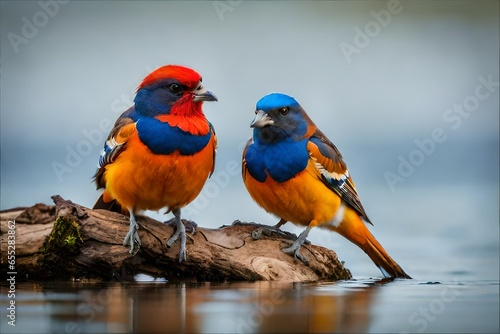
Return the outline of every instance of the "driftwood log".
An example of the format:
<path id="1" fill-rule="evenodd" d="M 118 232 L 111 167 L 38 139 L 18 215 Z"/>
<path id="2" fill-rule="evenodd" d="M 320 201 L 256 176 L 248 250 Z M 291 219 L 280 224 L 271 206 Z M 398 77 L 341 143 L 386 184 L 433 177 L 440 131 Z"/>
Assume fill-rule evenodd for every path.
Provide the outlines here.
<path id="1" fill-rule="evenodd" d="M 165 244 L 174 231 L 173 227 L 146 217 L 138 217 L 140 239 L 143 243 L 137 254 L 133 255 L 122 244 L 129 227 L 128 217 L 112 212 L 101 210 L 92 210 L 66 200 L 58 196 L 53 196 L 55 206 L 37 204 L 31 207 L 1 211 L 1 276 L 5 278 L 11 270 L 17 272 L 17 280 L 44 281 L 62 280 L 133 281 L 135 275 L 141 273 L 174 281 L 211 281 L 215 282 L 240 280 L 306 281 L 351 279 L 350 271 L 345 269 L 332 250 L 310 244 L 303 245 L 302 254 L 309 260 L 307 265 L 280 250 L 291 242 L 286 236 L 275 233 L 264 235 L 258 240 L 252 239 L 252 232 L 258 228 L 258 224 L 236 222 L 229 226 L 223 226 L 217 229 L 197 228 L 195 234 L 188 234 L 187 241 L 188 260 L 180 264 L 177 257 L 180 248 L 177 241 L 170 249 Z M 9 235 L 15 234 L 15 265 L 10 267 L 8 254 L 13 254 L 12 247 L 8 253 Z"/>

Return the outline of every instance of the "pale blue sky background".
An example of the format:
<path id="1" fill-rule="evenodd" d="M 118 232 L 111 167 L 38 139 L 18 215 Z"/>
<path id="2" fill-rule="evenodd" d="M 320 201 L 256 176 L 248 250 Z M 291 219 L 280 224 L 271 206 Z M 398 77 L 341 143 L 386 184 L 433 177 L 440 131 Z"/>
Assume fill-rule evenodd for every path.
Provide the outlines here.
<path id="1" fill-rule="evenodd" d="M 50 196 L 56 194 L 90 207 L 99 195 L 91 181 L 106 134 L 99 130 L 102 123 L 113 122 L 129 104 L 140 81 L 154 68 L 171 63 L 193 67 L 202 74 L 205 86 L 219 97 L 219 103 L 205 103 L 205 113 L 215 127 L 219 138 L 218 162 L 214 177 L 197 201 L 184 210 L 184 215 L 204 226 L 216 227 L 239 219 L 271 224 L 277 221 L 255 205 L 245 190 L 239 174 L 242 144 L 252 135 L 249 127 L 257 99 L 272 91 L 281 91 L 296 97 L 312 118 L 342 152 L 354 178 L 364 205 L 375 226 L 370 230 L 409 273 L 426 274 L 430 262 L 435 270 L 458 270 L 450 259 L 460 250 L 468 254 L 471 250 L 487 252 L 489 274 L 498 277 L 498 245 L 499 86 L 479 92 L 490 94 L 473 107 L 468 118 L 446 115 L 455 104 L 472 103 L 481 77 L 499 82 L 499 26 L 498 1 L 403 1 L 382 27 L 372 14 L 387 10 L 387 1 L 320 1 L 235 2 L 225 13 L 218 12 L 215 5 L 228 2 L 205 1 L 167 2 L 94 2 L 72 1 L 43 9 L 37 1 L 1 1 L 1 12 L 1 209 L 51 202 Z M 336 250 L 355 273 L 367 276 L 380 274 L 364 254 L 335 235 L 318 230 L 311 233 L 310 240 Z M 445 137 L 411 174 L 391 189 L 384 175 L 386 171 L 398 174 L 399 158 L 417 157 L 415 140 L 426 140 L 436 128 L 441 128 Z M 348 61 L 340 46 L 348 44 L 355 46 L 360 46 Z M 371 38 L 362 46 L 355 35 L 368 28 Z M 54 163 L 68 166 L 68 171 L 58 176 L 53 169 Z M 80 151 L 79 159 L 67 160 L 68 150 Z M 12 39 L 25 38 L 21 44 L 13 45 Z M 298 232 L 302 230 L 289 225 L 288 230 Z M 90 142 L 84 133 L 94 133 Z"/>

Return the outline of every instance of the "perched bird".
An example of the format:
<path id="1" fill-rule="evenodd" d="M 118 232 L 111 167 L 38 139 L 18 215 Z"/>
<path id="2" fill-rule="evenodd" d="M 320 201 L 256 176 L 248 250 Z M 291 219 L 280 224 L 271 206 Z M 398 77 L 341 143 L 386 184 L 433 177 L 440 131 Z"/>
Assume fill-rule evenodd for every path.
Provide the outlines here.
<path id="1" fill-rule="evenodd" d="M 288 221 L 300 225 L 307 226 L 291 246 L 282 250 L 306 262 L 300 250 L 311 229 L 316 226 L 337 232 L 361 248 L 379 268 L 385 277 L 411 278 L 403 270 L 387 253 L 366 227 L 364 221 L 371 223 L 359 199 L 353 182 L 341 154 L 332 142 L 321 132 L 294 98 L 280 93 L 270 93 L 256 103 L 255 120 L 250 124 L 253 129 L 253 139 L 249 140 L 243 153 L 243 164 L 242 172 L 245 185 L 252 198 L 267 212 L 277 215 L 281 220 L 275 227 L 279 227 Z"/>
<path id="2" fill-rule="evenodd" d="M 130 227 L 123 243 L 133 254 L 136 243 L 138 251 L 141 244 L 135 215 L 142 210 L 158 210 L 166 208 L 173 213 L 176 231 L 166 244 L 170 246 L 181 236 L 179 261 L 186 260 L 186 240 L 185 227 L 181 220 L 181 209 L 197 197 L 208 177 L 213 173 L 217 143 L 214 128 L 202 112 L 202 101 L 217 101 L 217 97 L 203 86 L 201 76 L 195 71 L 186 67 L 174 65 L 167 65 L 157 69 L 145 77 L 137 90 L 134 105 L 119 117 L 105 142 L 104 149 L 99 161 L 99 167 L 94 179 L 98 189 L 104 187 L 104 191 L 93 208 L 127 212 L 130 216 Z"/>

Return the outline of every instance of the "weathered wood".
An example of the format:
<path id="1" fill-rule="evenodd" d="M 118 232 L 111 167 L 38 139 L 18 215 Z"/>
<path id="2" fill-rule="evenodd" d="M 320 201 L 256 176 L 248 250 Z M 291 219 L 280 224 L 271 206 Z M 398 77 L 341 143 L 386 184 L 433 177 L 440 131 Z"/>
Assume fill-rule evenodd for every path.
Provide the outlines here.
<path id="1" fill-rule="evenodd" d="M 174 231 L 172 227 L 147 217 L 138 217 L 140 239 L 143 243 L 138 253 L 133 256 L 122 243 L 129 227 L 128 217 L 104 210 L 91 210 L 54 195 L 55 206 L 39 204 L 29 208 L 19 208 L 1 212 L 1 273 L 4 277 L 9 270 L 7 264 L 8 228 L 15 221 L 16 269 L 18 280 L 55 280 L 84 279 L 132 281 L 135 274 L 142 273 L 171 280 L 215 281 L 244 280 L 308 281 L 350 279 L 352 274 L 342 266 L 333 250 L 309 244 L 303 246 L 302 253 L 310 262 L 306 265 L 280 250 L 291 242 L 286 236 L 275 234 L 262 236 L 259 240 L 254 240 L 251 235 L 259 225 L 255 224 L 238 223 L 216 229 L 198 228 L 195 234 L 188 234 L 187 241 L 188 260 L 180 264 L 177 257 L 180 247 L 177 242 L 169 249 L 165 244 Z"/>

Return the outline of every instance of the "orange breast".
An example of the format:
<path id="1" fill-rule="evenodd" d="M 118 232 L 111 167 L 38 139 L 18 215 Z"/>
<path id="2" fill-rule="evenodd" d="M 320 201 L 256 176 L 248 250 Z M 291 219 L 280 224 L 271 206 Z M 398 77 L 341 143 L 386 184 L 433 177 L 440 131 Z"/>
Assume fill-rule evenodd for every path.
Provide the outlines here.
<path id="1" fill-rule="evenodd" d="M 140 210 L 158 210 L 165 207 L 172 209 L 181 208 L 193 201 L 200 192 L 213 168 L 215 140 L 213 136 L 205 148 L 193 155 L 181 155 L 177 152 L 167 155 L 155 155 L 142 143 L 135 133 L 128 140 L 126 149 L 122 152 L 112 164 L 107 165 L 105 174 L 106 182 L 106 191 L 123 206 Z"/>
<path id="2" fill-rule="evenodd" d="M 340 197 L 328 188 L 323 183 L 318 177 L 318 173 L 314 166 L 313 162 L 310 160 L 306 169 L 299 173 L 293 178 L 281 183 L 274 181 L 269 175 L 266 180 L 262 183 L 252 178 L 248 171 L 245 171 L 245 185 L 251 196 L 264 210 L 286 220 L 296 224 L 307 225 L 314 219 L 320 224 L 332 220 L 340 205 Z"/>

